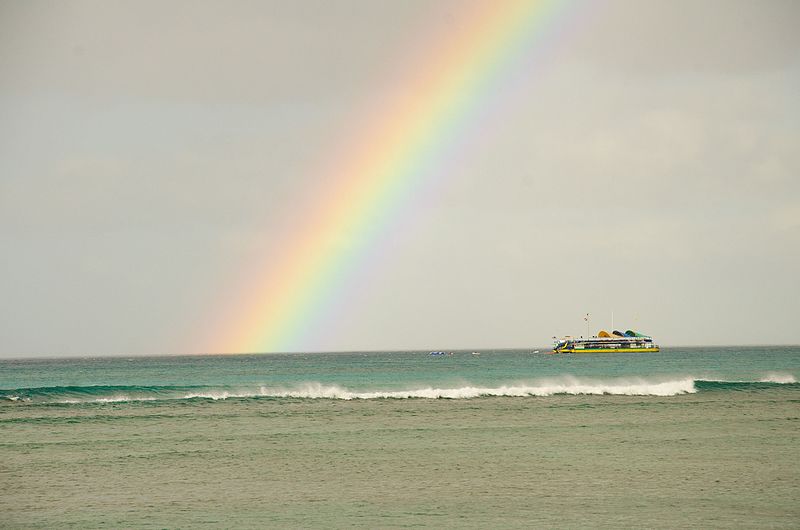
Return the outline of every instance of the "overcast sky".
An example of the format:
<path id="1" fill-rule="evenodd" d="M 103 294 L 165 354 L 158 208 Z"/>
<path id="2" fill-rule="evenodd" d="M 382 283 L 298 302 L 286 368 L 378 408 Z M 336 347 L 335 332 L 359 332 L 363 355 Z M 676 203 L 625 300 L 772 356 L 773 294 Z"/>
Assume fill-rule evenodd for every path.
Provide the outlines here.
<path id="1" fill-rule="evenodd" d="M 663 345 L 800 343 L 800 1 L 632 1 L 570 4 L 536 71 L 512 78 L 517 85 L 490 120 L 493 125 L 441 186 L 421 189 L 395 244 L 362 271 L 320 330 L 311 329 L 301 348 L 308 351 L 533 347 L 547 345 L 553 335 L 585 333 L 584 313 L 591 313 L 593 331 L 612 325 L 649 332 Z M 290 239 L 309 199 L 327 176 L 317 170 L 345 134 L 358 138 L 352 122 L 388 90 L 402 90 L 396 71 L 413 71 L 412 49 L 423 55 L 463 12 L 465 1 L 302 0 L 250 2 L 82 2 L 0 1 L 0 356 L 44 355 L 201 353 L 212 347 L 202 342 L 203 330 L 216 324 L 251 264 Z"/>

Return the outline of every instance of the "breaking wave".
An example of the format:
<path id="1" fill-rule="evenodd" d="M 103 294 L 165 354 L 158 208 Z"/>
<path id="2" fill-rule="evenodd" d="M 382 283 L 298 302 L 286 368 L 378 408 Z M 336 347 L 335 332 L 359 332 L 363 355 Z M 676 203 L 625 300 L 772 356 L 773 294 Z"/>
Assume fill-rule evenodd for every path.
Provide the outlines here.
<path id="1" fill-rule="evenodd" d="M 616 378 L 602 379 L 565 376 L 504 384 L 496 386 L 475 386 L 467 384 L 459 387 L 441 388 L 432 386 L 402 389 L 355 390 L 336 385 L 310 382 L 288 387 L 274 387 L 259 385 L 234 387 L 230 386 L 59 386 L 0 390 L 0 402 L 11 403 L 73 404 L 84 403 L 113 403 L 176 400 L 218 400 L 254 398 L 332 399 L 337 400 L 404 399 L 466 399 L 482 397 L 544 397 L 558 395 L 590 395 L 671 396 L 721 390 L 754 391 L 788 385 L 800 387 L 795 376 L 788 374 L 772 373 L 753 381 L 726 381 L 694 378 L 690 376 L 658 379 L 630 378 Z"/>
<path id="2" fill-rule="evenodd" d="M 759 382 L 766 383 L 789 384 L 793 384 L 798 382 L 794 376 L 790 374 L 770 373 L 759 379 Z"/>

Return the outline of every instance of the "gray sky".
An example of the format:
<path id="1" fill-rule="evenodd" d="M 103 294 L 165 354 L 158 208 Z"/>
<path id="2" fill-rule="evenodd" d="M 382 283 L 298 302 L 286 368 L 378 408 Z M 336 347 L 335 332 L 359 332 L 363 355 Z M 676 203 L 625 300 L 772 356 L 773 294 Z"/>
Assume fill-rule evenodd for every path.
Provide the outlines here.
<path id="1" fill-rule="evenodd" d="M 617 1 L 574 4 L 536 72 L 515 78 L 515 94 L 488 119 L 494 124 L 441 186 L 421 191 L 393 245 L 346 291 L 347 302 L 301 345 L 306 350 L 422 349 L 543 346 L 553 335 L 586 333 L 582 315 L 591 312 L 594 331 L 609 326 L 612 310 L 618 327 L 640 329 L 666 345 L 800 343 L 800 2 L 730 1 Z M 0 1 L 0 356 L 203 352 L 202 330 L 215 324 L 247 269 L 266 252 L 291 239 L 309 198 L 327 176 L 316 171 L 343 135 L 407 65 L 415 37 L 459 18 L 463 1 L 302 1 L 294 2 L 81 2 Z"/>

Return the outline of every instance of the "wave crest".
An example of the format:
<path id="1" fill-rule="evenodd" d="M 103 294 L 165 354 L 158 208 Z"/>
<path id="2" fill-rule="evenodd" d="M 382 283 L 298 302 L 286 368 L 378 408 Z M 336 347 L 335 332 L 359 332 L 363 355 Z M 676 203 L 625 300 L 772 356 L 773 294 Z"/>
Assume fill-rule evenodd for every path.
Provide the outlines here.
<path id="1" fill-rule="evenodd" d="M 493 387 L 467 386 L 452 388 L 441 388 L 429 387 L 405 390 L 355 392 L 333 385 L 323 385 L 316 383 L 309 383 L 295 389 L 279 391 L 274 393 L 268 391 L 260 395 L 270 395 L 276 397 L 341 399 L 345 400 L 362 399 L 402 399 L 417 398 L 440 399 L 464 399 L 494 396 L 520 397 L 533 396 L 543 397 L 562 394 L 581 395 L 635 395 L 668 396 L 696 392 L 692 378 L 654 382 L 638 379 L 623 379 L 606 381 L 566 377 L 543 380 L 528 383 L 518 383 Z"/>
<path id="2" fill-rule="evenodd" d="M 765 383 L 788 384 L 794 384 L 798 382 L 794 376 L 790 374 L 780 373 L 770 373 L 759 379 L 759 382 Z"/>
<path id="3" fill-rule="evenodd" d="M 95 386 L 79 387 L 52 387 L 6 390 L 0 390 L 0 399 L 15 401 L 74 404 L 79 403 L 114 403 L 134 401 L 179 400 L 201 399 L 222 400 L 236 398 L 283 398 L 357 400 L 382 399 L 466 399 L 487 396 L 504 396 L 513 397 L 536 396 L 544 397 L 561 394 L 614 395 L 641 395 L 664 396 L 696 392 L 693 379 L 689 377 L 674 380 L 650 381 L 643 379 L 617 379 L 603 380 L 564 376 L 555 378 L 505 384 L 497 386 L 466 385 L 457 387 L 421 387 L 406 389 L 353 390 L 338 385 L 309 382 L 289 387 L 189 387 Z"/>
<path id="4" fill-rule="evenodd" d="M 768 373 L 759 379 L 748 381 L 715 380 L 684 376 L 657 378 L 587 378 L 568 375 L 489 386 L 467 384 L 455 387 L 436 387 L 432 386 L 401 389 L 354 390 L 339 385 L 308 382 L 289 387 L 246 386 L 87 386 L 26 388 L 0 391 L 0 401 L 19 403 L 25 402 L 74 404 L 85 403 L 110 403 L 198 399 L 219 400 L 251 398 L 273 398 L 355 400 L 386 399 L 467 399 L 482 397 L 544 397 L 558 395 L 589 395 L 670 396 L 720 390 L 760 390 L 782 385 L 797 385 L 797 380 L 793 375 L 784 373 Z"/>

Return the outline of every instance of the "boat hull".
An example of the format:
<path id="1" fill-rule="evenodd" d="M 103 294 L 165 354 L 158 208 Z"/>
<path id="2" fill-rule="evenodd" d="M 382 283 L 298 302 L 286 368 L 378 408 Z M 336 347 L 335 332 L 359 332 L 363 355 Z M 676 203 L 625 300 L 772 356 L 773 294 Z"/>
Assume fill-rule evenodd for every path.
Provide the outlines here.
<path id="1" fill-rule="evenodd" d="M 594 353 L 627 352 L 658 352 L 661 350 L 657 347 L 650 347 L 648 348 L 612 348 L 582 349 L 557 349 L 552 353 L 573 353 L 577 354 L 582 353 Z"/>

